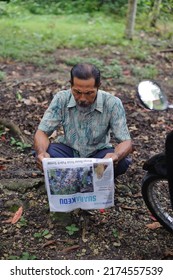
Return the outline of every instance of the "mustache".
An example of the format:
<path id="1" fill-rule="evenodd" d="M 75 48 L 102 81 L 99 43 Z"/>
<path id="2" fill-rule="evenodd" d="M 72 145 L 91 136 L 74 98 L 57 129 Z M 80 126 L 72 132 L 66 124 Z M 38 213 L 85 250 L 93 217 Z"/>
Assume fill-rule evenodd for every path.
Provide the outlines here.
<path id="1" fill-rule="evenodd" d="M 88 102 L 78 101 L 78 105 L 82 107 L 86 107 L 90 105 L 89 104 Z"/>

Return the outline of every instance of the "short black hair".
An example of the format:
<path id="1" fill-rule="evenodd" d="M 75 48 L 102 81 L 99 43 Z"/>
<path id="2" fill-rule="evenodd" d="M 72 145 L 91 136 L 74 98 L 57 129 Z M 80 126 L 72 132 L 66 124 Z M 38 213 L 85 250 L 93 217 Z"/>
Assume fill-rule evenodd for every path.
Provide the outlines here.
<path id="1" fill-rule="evenodd" d="M 94 78 L 95 80 L 95 87 L 97 87 L 97 89 L 100 85 L 100 71 L 95 65 L 87 63 L 83 63 L 81 64 L 77 64 L 72 67 L 71 72 L 71 78 L 70 82 L 73 87 L 73 81 L 74 77 L 84 80 L 89 80 L 87 79 Z"/>

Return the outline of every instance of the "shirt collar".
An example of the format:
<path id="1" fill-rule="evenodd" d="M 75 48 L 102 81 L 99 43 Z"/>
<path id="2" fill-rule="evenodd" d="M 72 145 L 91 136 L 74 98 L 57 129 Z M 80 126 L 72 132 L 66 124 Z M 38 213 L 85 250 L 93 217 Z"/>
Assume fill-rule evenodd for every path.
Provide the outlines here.
<path id="1" fill-rule="evenodd" d="M 97 97 L 95 103 L 94 109 L 99 111 L 102 112 L 103 112 L 103 98 L 102 94 L 100 90 L 98 90 Z M 76 102 L 72 93 L 71 92 L 71 96 L 69 102 L 67 106 L 69 108 L 75 107 L 76 106 Z"/>
<path id="2" fill-rule="evenodd" d="M 76 106 L 76 102 L 72 93 L 70 91 L 71 95 L 69 102 L 67 106 L 68 108 L 75 107 Z"/>

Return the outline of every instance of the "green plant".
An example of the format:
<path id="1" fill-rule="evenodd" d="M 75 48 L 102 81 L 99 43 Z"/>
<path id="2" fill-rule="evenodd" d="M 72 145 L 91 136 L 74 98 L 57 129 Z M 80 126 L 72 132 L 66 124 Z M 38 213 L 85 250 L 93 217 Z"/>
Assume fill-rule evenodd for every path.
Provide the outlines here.
<path id="1" fill-rule="evenodd" d="M 118 233 L 117 229 L 113 229 L 112 231 L 113 235 L 116 239 L 119 237 L 119 233 Z"/>
<path id="2" fill-rule="evenodd" d="M 21 227 L 26 227 L 27 225 L 27 220 L 22 216 L 20 219 L 19 224 Z"/>
<path id="3" fill-rule="evenodd" d="M 36 65 L 37 61 L 41 65 L 46 65 L 47 60 L 46 52 L 52 52 L 61 47 L 69 47 L 82 48 L 91 46 L 104 45 L 108 44 L 113 45 L 120 42 L 119 41 L 123 39 L 124 25 L 123 21 L 116 22 L 114 18 L 108 17 L 100 13 L 95 13 L 93 18 L 86 14 L 73 14 L 64 16 L 46 15 L 26 15 L 21 12 L 21 15 L 14 18 L 8 17 L 0 18 L 0 31 L 1 37 L 0 50 L 1 56 L 6 58 L 10 57 L 18 60 L 34 62 Z M 95 60 L 94 63 L 100 66 L 99 60 Z M 51 61 L 47 64 L 56 63 Z M 117 32 L 112 32 L 113 28 Z"/>
<path id="4" fill-rule="evenodd" d="M 22 100 L 22 96 L 20 92 L 18 90 L 16 93 L 16 98 L 19 102 L 20 101 Z"/>
<path id="5" fill-rule="evenodd" d="M 27 144 L 23 142 L 17 140 L 13 137 L 10 138 L 10 143 L 12 146 L 16 146 L 18 150 L 23 151 L 27 148 L 30 148 L 32 146 L 29 144 Z"/>
<path id="6" fill-rule="evenodd" d="M 1 126 L 0 124 L 0 137 L 6 134 L 6 132 L 4 126 Z"/>
<path id="7" fill-rule="evenodd" d="M 5 79 L 6 75 L 3 71 L 0 71 L 0 81 L 3 81 Z"/>
<path id="8" fill-rule="evenodd" d="M 49 234 L 49 230 L 44 230 L 44 231 L 36 233 L 34 233 L 34 237 L 39 239 L 40 241 L 44 236 L 46 238 Z"/>
<path id="9" fill-rule="evenodd" d="M 105 78 L 118 78 L 122 77 L 123 73 L 122 75 L 122 68 L 121 66 L 117 64 L 118 65 L 109 65 L 104 67 L 102 71 L 102 76 Z"/>
<path id="10" fill-rule="evenodd" d="M 23 252 L 22 255 L 18 256 L 15 256 L 13 255 L 8 258 L 11 260 L 35 260 L 36 258 L 36 256 L 35 255 L 31 255 L 27 252 Z"/>
<path id="11" fill-rule="evenodd" d="M 79 230 L 78 226 L 77 228 L 75 224 L 71 224 L 70 226 L 66 226 L 67 232 L 69 235 L 73 235 L 75 232 L 79 231 Z"/>
<path id="12" fill-rule="evenodd" d="M 157 67 L 156 69 L 155 65 L 146 65 L 144 69 L 144 67 L 134 66 L 131 67 L 132 74 L 136 77 L 140 79 L 154 79 L 156 76 L 158 72 Z"/>

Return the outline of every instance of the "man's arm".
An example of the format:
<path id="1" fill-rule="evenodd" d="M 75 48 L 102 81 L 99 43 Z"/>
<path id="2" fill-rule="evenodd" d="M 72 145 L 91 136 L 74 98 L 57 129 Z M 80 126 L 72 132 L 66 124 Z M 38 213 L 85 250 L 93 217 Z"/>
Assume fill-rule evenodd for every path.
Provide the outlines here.
<path id="1" fill-rule="evenodd" d="M 34 139 L 34 148 L 36 152 L 37 156 L 37 164 L 40 169 L 42 169 L 42 159 L 44 158 L 48 158 L 51 156 L 46 152 L 50 143 L 49 139 L 46 133 L 41 130 L 38 129 L 35 134 Z"/>
<path id="2" fill-rule="evenodd" d="M 106 158 L 112 158 L 112 160 L 116 163 L 117 161 L 117 163 L 122 159 L 128 155 L 128 154 L 132 152 L 132 141 L 130 140 L 126 140 L 122 142 L 116 146 L 115 151 L 114 153 L 107 153 L 105 157 Z"/>

